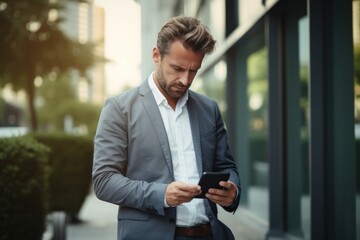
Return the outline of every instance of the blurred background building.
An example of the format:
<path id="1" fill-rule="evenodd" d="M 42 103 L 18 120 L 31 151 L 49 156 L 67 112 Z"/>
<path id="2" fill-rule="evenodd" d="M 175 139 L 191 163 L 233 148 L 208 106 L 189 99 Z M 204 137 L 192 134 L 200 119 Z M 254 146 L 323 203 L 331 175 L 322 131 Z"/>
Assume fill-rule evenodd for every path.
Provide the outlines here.
<path id="1" fill-rule="evenodd" d="M 90 42 L 96 45 L 95 50 L 97 56 L 104 57 L 104 42 L 105 20 L 104 9 L 96 5 L 93 0 L 85 2 L 67 1 L 64 5 L 64 9 L 59 13 L 59 17 L 64 19 L 60 26 L 63 31 L 70 37 L 78 41 L 83 44 Z M 81 77 L 78 72 L 72 71 L 72 77 L 73 83 L 77 91 L 78 96 L 81 101 L 90 101 L 98 104 L 102 104 L 106 96 L 105 87 L 105 68 L 104 63 L 100 63 L 88 70 L 86 77 Z"/>

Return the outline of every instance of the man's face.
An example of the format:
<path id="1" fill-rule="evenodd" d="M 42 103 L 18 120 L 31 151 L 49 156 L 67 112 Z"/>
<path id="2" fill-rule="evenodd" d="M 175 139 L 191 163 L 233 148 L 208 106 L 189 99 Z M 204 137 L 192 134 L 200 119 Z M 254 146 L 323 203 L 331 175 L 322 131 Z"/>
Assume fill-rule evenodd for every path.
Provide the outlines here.
<path id="1" fill-rule="evenodd" d="M 156 65 L 155 73 L 154 78 L 155 82 L 170 104 L 170 102 L 176 103 L 177 99 L 184 95 L 184 94 L 191 85 L 194 78 L 198 70 L 200 69 L 202 61 L 204 57 L 204 53 L 199 52 L 197 53 L 185 48 L 180 41 L 175 41 L 170 47 L 168 53 L 161 57 L 158 49 L 156 48 L 153 49 L 153 59 Z"/>

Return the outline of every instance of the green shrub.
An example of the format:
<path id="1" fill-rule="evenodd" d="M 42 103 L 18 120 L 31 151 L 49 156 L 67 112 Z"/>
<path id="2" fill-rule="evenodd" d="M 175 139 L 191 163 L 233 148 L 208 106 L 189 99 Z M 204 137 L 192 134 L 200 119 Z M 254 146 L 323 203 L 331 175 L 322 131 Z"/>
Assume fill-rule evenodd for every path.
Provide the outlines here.
<path id="1" fill-rule="evenodd" d="M 89 192 L 91 181 L 91 176 L 93 152 L 93 139 L 86 137 L 67 135 L 43 135 L 37 134 L 32 136 L 37 140 L 50 148 L 51 152 L 49 158 L 49 166 L 50 170 L 49 177 L 49 184 L 50 200 L 49 205 L 50 211 L 65 211 L 72 221 L 78 221 L 78 214 Z"/>
<path id="2" fill-rule="evenodd" d="M 0 138 L 0 234 L 0 239 L 3 240 L 41 239 L 45 228 L 46 204 L 46 188 L 47 184 L 46 173 L 46 164 L 48 152 L 48 148 L 40 144 L 33 139 L 22 137 L 14 138 Z"/>

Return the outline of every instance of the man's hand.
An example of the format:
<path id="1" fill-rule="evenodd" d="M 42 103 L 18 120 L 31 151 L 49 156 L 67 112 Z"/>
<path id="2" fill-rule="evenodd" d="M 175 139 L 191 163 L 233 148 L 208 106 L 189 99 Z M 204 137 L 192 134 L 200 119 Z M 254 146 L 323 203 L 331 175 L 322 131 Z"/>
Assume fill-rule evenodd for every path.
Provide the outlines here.
<path id="1" fill-rule="evenodd" d="M 169 206 L 174 207 L 186 202 L 190 202 L 193 198 L 195 196 L 201 193 L 201 189 L 199 185 L 182 183 L 183 182 L 173 182 L 168 185 L 168 186 L 166 190 L 166 201 Z"/>
<path id="2" fill-rule="evenodd" d="M 230 181 L 226 182 L 222 181 L 218 184 L 226 189 L 220 189 L 210 188 L 208 192 L 207 194 L 206 192 L 206 197 L 212 201 L 224 207 L 226 207 L 232 204 L 235 200 L 237 196 L 237 188 L 235 184 Z"/>

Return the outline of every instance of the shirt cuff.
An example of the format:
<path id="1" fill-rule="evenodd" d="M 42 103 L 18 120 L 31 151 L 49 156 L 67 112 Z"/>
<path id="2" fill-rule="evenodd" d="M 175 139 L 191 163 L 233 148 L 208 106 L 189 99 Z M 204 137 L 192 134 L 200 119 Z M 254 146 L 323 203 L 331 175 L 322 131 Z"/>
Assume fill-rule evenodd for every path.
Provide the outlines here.
<path id="1" fill-rule="evenodd" d="M 165 193 L 164 200 L 164 206 L 165 208 L 169 208 L 170 206 L 167 204 L 166 199 L 166 195 Z"/>

